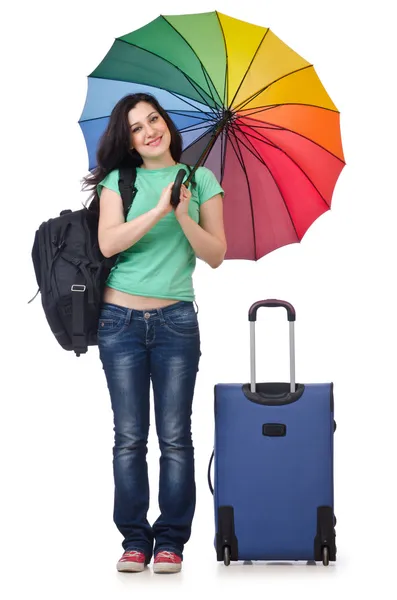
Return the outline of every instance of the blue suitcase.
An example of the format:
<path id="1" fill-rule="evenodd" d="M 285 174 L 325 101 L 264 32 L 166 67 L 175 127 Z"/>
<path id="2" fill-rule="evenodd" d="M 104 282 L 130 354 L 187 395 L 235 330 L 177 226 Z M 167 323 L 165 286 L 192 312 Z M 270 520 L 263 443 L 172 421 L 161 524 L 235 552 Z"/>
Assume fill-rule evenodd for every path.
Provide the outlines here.
<path id="1" fill-rule="evenodd" d="M 207 472 L 211 490 L 214 494 L 217 560 L 229 565 L 232 560 L 288 560 L 319 561 L 326 565 L 336 560 L 334 503 L 333 505 L 333 437 L 336 426 L 334 420 L 333 383 L 295 384 L 295 364 L 294 333 L 295 311 L 291 304 L 278 300 L 265 300 L 254 303 L 249 310 L 251 353 L 251 384 L 215 384 L 215 430 L 214 461 L 214 488 L 211 483 L 211 461 Z M 255 364 L 255 327 L 257 312 L 260 307 L 284 307 L 287 311 L 290 330 L 290 383 L 256 383 Z"/>

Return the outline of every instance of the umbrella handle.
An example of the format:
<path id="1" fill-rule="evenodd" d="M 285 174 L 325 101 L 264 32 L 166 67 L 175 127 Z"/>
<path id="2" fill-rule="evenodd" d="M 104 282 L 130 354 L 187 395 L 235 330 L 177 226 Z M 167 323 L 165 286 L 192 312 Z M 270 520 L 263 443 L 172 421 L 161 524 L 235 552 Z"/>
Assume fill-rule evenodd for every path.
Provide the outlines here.
<path id="1" fill-rule="evenodd" d="M 183 180 L 186 175 L 186 171 L 184 169 L 180 169 L 178 172 L 174 182 L 174 185 L 172 191 L 171 198 L 170 202 L 173 207 L 176 208 L 180 201 L 179 196 L 180 198 L 180 190 Z"/>

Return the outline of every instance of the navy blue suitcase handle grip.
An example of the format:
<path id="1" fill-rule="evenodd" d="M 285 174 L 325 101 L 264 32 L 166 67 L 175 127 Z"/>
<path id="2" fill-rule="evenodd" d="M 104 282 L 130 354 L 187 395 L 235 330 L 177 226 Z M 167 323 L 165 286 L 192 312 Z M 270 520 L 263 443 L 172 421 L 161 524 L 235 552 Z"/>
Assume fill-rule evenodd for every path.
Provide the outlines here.
<path id="1" fill-rule="evenodd" d="M 282 307 L 286 309 L 287 313 L 288 321 L 292 322 L 296 320 L 296 315 L 294 307 L 289 303 L 285 301 L 274 299 L 266 299 L 268 300 L 257 301 L 250 307 L 249 312 L 248 318 L 250 322 L 256 321 L 257 313 L 258 309 L 262 307 Z"/>
<path id="2" fill-rule="evenodd" d="M 214 494 L 214 490 L 211 479 L 211 468 L 214 457 L 214 450 L 213 450 L 211 455 L 208 467 L 207 476 L 208 483 L 210 491 L 211 491 L 212 495 Z"/>

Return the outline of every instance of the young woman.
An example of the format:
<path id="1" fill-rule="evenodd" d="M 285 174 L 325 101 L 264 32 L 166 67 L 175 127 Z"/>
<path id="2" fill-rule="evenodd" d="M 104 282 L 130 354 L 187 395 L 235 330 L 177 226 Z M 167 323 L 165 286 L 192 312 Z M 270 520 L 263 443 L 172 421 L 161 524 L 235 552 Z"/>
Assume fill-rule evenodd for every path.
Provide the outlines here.
<path id="1" fill-rule="evenodd" d="M 146 94 L 134 94 L 123 97 L 114 108 L 98 149 L 96 171 L 85 179 L 85 187 L 93 188 L 93 199 L 100 202 L 99 245 L 105 257 L 120 255 L 107 280 L 98 327 L 98 340 L 100 355 L 107 381 L 114 417 L 115 444 L 113 450 L 113 464 L 115 487 L 114 522 L 124 538 L 122 545 L 125 552 L 117 564 L 118 571 L 142 571 L 154 555 L 154 572 L 178 572 L 181 568 L 184 546 L 190 537 L 195 505 L 194 453 L 191 434 L 192 402 L 200 355 L 200 339 L 192 277 L 197 255 L 214 269 L 222 263 L 226 250 L 222 204 L 223 191 L 212 172 L 202 166 L 197 169 L 191 191 L 182 185 L 179 205 L 174 209 L 170 203 L 173 182 L 181 166 L 182 140 L 171 119 L 154 97 Z M 155 419 L 160 451 L 159 507 L 160 515 L 153 525 L 148 523 L 149 487 L 146 457 L 149 426 L 149 400 L 150 380 L 153 387 Z M 118 186 L 118 168 L 123 164 L 134 165 L 137 170 L 135 198 L 125 222 Z"/>

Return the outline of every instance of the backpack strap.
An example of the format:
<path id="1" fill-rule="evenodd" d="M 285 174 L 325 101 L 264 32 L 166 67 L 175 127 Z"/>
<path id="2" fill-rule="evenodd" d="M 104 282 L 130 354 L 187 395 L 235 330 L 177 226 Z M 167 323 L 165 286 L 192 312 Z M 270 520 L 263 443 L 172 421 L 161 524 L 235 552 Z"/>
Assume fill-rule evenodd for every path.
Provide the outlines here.
<path id="1" fill-rule="evenodd" d="M 87 342 L 85 332 L 85 328 L 87 304 L 95 301 L 92 287 L 92 282 L 83 264 L 79 264 L 79 270 L 76 276 L 74 284 L 72 288 L 73 314 L 73 331 L 72 338 L 73 348 L 77 356 L 87 351 Z M 137 191 L 135 187 L 136 173 L 136 168 L 132 167 L 121 167 L 119 171 L 119 180 L 118 182 L 120 194 L 122 198 L 124 211 L 124 217 L 126 218 Z"/>
<path id="2" fill-rule="evenodd" d="M 137 192 L 135 185 L 136 176 L 137 172 L 135 167 L 127 166 L 129 167 L 120 167 L 119 172 L 119 179 L 118 183 L 121 197 L 123 202 L 124 214 L 125 220 L 131 207 L 133 201 Z"/>
<path id="3" fill-rule="evenodd" d="M 85 293 L 87 288 L 88 280 L 85 279 L 80 271 L 78 271 L 75 277 L 75 283 L 71 286 L 72 298 L 72 338 L 73 350 L 77 357 L 87 352 L 88 347 L 87 340 L 87 334 L 85 330 L 86 314 L 86 302 Z"/>

